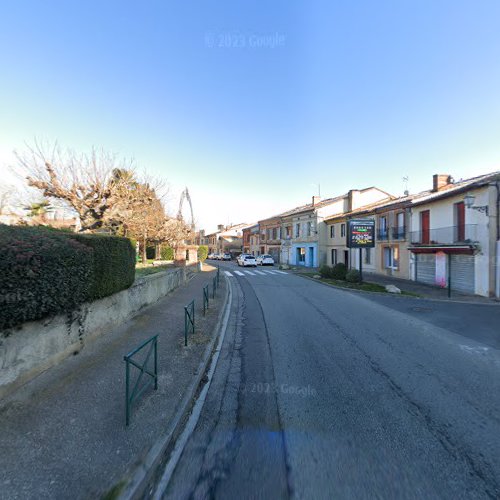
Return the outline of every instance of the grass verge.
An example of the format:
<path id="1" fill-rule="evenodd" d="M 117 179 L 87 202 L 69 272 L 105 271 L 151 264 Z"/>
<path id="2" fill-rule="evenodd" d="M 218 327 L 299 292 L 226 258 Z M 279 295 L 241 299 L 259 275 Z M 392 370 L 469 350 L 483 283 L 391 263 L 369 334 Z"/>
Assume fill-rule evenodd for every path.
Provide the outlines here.
<path id="1" fill-rule="evenodd" d="M 170 268 L 175 267 L 171 264 L 167 264 L 163 265 L 154 266 L 146 267 L 136 267 L 136 274 L 135 272 L 136 279 L 145 276 L 163 271 Z"/>
<path id="2" fill-rule="evenodd" d="M 318 281 L 332 285 L 338 287 L 356 290 L 366 291 L 371 292 L 388 293 L 384 286 L 379 284 L 368 282 L 365 281 L 361 283 L 352 283 L 345 281 L 326 278 L 314 278 L 314 276 L 317 276 L 317 273 L 302 273 L 300 274 L 308 277 L 313 278 Z M 413 292 L 409 292 L 401 290 L 401 295 L 416 297 L 420 297 L 420 295 Z"/>

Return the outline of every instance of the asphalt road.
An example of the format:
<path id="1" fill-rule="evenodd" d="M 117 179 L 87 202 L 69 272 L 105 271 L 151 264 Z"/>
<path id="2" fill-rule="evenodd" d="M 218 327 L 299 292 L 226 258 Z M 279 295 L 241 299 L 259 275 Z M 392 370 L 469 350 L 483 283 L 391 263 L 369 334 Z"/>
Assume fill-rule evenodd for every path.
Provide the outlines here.
<path id="1" fill-rule="evenodd" d="M 439 314 L 440 303 L 432 303 L 432 311 L 422 318 L 404 298 L 371 296 L 334 289 L 291 274 L 235 274 L 236 266 L 228 263 L 220 266 L 230 270 L 233 298 L 229 325 L 216 370 L 197 426 L 191 435 L 163 495 L 167 498 L 423 498 L 500 498 L 500 351 L 491 343 L 474 340 L 465 326 L 460 330 L 460 313 L 466 318 L 475 306 L 485 325 L 498 319 L 497 309 L 473 304 Z M 447 329 L 446 314 L 459 316 Z"/>

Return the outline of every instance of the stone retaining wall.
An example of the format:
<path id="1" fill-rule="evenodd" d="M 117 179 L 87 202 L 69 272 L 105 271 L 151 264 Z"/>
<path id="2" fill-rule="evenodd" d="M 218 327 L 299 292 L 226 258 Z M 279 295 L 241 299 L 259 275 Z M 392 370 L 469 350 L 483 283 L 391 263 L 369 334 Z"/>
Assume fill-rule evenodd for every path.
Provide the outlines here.
<path id="1" fill-rule="evenodd" d="M 185 282 L 192 270 L 184 267 L 179 267 L 140 278 L 128 289 L 94 302 L 82 304 L 79 308 L 67 314 L 62 314 L 36 321 L 28 322 L 16 328 L 0 331 L 0 399 L 18 387 L 70 355 L 78 352 L 93 338 L 115 328 L 135 315 L 143 308 L 155 302 Z"/>

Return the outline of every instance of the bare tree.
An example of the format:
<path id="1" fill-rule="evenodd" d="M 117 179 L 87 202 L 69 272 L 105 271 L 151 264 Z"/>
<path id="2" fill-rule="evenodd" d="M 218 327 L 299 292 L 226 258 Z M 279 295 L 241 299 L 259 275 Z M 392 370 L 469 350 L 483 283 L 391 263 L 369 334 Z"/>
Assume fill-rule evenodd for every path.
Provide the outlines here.
<path id="1" fill-rule="evenodd" d="M 92 149 L 90 154 L 78 154 L 72 150 L 63 150 L 55 143 L 50 149 L 35 142 L 35 146 L 27 146 L 27 151 L 21 154 L 16 152 L 16 156 L 30 186 L 39 189 L 45 197 L 63 200 L 74 209 L 80 220 L 82 231 L 94 230 L 102 227 L 107 217 L 111 212 L 117 201 L 117 194 L 121 189 L 123 181 L 122 176 L 114 176 L 114 172 L 119 171 L 133 172 L 132 162 L 120 159 L 116 155 L 108 153 L 103 150 Z"/>
<path id="2" fill-rule="evenodd" d="M 5 185 L 7 186 L 0 186 L 0 215 L 2 215 L 7 207 L 10 205 L 13 196 L 14 190 L 13 186 Z"/>

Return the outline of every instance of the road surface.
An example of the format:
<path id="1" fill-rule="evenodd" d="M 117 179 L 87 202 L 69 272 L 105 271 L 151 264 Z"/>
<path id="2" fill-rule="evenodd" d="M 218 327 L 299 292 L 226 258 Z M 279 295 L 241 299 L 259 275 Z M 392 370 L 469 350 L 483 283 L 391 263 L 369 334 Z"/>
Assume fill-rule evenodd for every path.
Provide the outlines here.
<path id="1" fill-rule="evenodd" d="M 491 331 L 475 340 L 466 318 L 478 316 L 485 325 L 500 324 L 499 308 L 472 304 L 448 311 L 449 304 L 355 293 L 329 287 L 289 273 L 277 273 L 273 268 L 243 269 L 226 262 L 220 266 L 231 284 L 233 297 L 228 328 L 217 365 L 197 426 L 190 436 L 169 481 L 157 490 L 157 495 L 166 498 L 315 498 L 500 498 L 500 351 Z M 414 310 L 413 302 L 425 310 Z"/>

